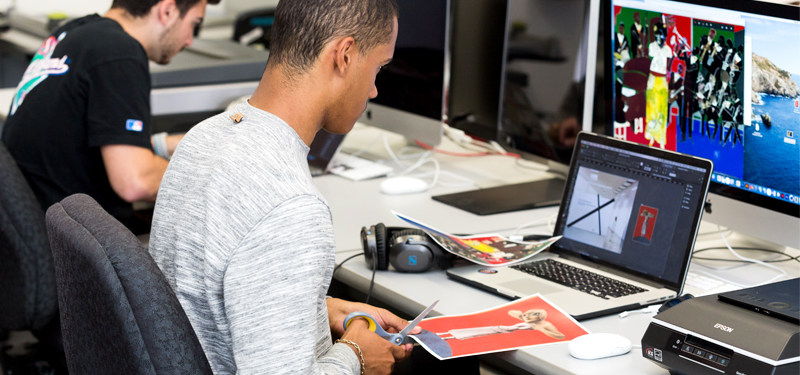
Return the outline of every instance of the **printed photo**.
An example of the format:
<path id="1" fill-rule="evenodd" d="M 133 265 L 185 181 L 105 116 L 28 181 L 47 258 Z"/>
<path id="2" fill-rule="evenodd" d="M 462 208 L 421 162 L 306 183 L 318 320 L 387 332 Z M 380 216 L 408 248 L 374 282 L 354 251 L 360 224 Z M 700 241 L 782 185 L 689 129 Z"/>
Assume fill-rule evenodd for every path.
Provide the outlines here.
<path id="1" fill-rule="evenodd" d="M 411 336 L 433 355 L 440 359 L 445 359 L 511 350 L 530 346 L 566 342 L 590 332 L 571 317 L 552 304 L 543 297 L 537 294 L 502 306 L 476 313 L 466 315 L 430 318 L 422 321 L 419 326 L 423 328 L 423 334 Z"/>

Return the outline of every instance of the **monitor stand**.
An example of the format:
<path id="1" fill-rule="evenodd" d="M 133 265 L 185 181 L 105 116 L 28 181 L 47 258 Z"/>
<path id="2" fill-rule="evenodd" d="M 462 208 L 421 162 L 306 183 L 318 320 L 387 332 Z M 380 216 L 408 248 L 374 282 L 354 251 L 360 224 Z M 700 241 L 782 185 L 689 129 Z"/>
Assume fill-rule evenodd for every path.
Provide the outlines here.
<path id="1" fill-rule="evenodd" d="M 562 198 L 565 181 L 559 178 L 547 179 L 483 189 L 445 195 L 433 196 L 432 199 L 478 215 L 487 215 L 524 210 L 543 207 L 560 205 Z"/>

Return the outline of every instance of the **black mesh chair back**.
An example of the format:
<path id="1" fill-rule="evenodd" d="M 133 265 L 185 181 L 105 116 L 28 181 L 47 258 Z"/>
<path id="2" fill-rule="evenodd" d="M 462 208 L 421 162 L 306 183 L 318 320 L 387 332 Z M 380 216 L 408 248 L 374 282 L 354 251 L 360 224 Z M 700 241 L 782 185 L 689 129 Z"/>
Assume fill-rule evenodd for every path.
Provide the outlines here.
<path id="1" fill-rule="evenodd" d="M 98 203 L 87 195 L 75 194 L 50 207 L 46 213 L 47 226 L 54 258 L 63 338 L 69 372 L 76 374 L 210 374 L 212 372 L 199 342 L 182 307 L 167 281 L 143 245 L 128 229 L 102 209 Z"/>
<path id="2" fill-rule="evenodd" d="M 5 147 L 0 142 L 0 331 L 23 330 L 37 330 L 43 328 L 57 315 L 57 299 L 52 256 L 46 230 L 44 212 L 14 160 Z"/>

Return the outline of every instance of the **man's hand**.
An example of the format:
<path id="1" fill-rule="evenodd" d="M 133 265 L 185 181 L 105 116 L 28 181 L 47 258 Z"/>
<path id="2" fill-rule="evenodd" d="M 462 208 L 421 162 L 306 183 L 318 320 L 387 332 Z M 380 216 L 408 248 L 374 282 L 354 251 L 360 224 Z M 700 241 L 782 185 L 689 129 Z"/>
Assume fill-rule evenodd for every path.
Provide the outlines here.
<path id="1" fill-rule="evenodd" d="M 354 319 L 343 334 L 342 338 L 355 342 L 359 347 L 363 354 L 365 374 L 376 374 L 380 375 L 387 374 L 391 374 L 394 365 L 406 359 L 410 354 L 410 350 L 405 350 L 405 346 L 411 347 L 411 343 L 402 347 L 393 344 L 369 330 L 367 321 L 364 319 Z M 357 355 L 359 354 L 355 349 L 351 347 Z"/>
<path id="2" fill-rule="evenodd" d="M 348 314 L 359 311 L 364 312 L 372 316 L 381 327 L 386 331 L 390 333 L 397 333 L 403 330 L 409 323 L 409 322 L 384 309 L 378 308 L 365 304 L 346 301 L 334 298 L 330 298 L 326 300 L 330 327 L 334 338 L 342 336 L 345 332 L 343 327 L 344 319 Z M 412 343 L 400 346 L 409 354 L 413 347 Z M 409 334 L 416 334 L 420 333 L 422 329 L 416 326 Z"/>

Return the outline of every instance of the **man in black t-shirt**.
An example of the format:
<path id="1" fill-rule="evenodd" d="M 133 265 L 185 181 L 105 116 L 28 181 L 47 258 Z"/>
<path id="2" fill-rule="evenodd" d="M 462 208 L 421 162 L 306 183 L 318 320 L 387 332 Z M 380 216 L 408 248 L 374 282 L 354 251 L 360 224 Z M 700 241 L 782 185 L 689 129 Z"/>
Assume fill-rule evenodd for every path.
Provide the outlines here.
<path id="1" fill-rule="evenodd" d="M 141 200 L 154 200 L 167 165 L 167 160 L 182 136 L 150 135 L 150 80 L 148 60 L 164 65 L 182 49 L 192 44 L 194 30 L 202 21 L 207 3 L 217 4 L 220 0 L 114 0 L 111 8 L 104 16 L 90 15 L 67 23 L 46 40 L 34 57 L 17 88 L 6 123 L 2 131 L 2 142 L 13 156 L 44 209 L 72 194 L 84 193 L 93 197 L 112 215 L 127 225 L 136 233 L 149 232 L 149 227 L 135 219 L 131 202 Z"/>

